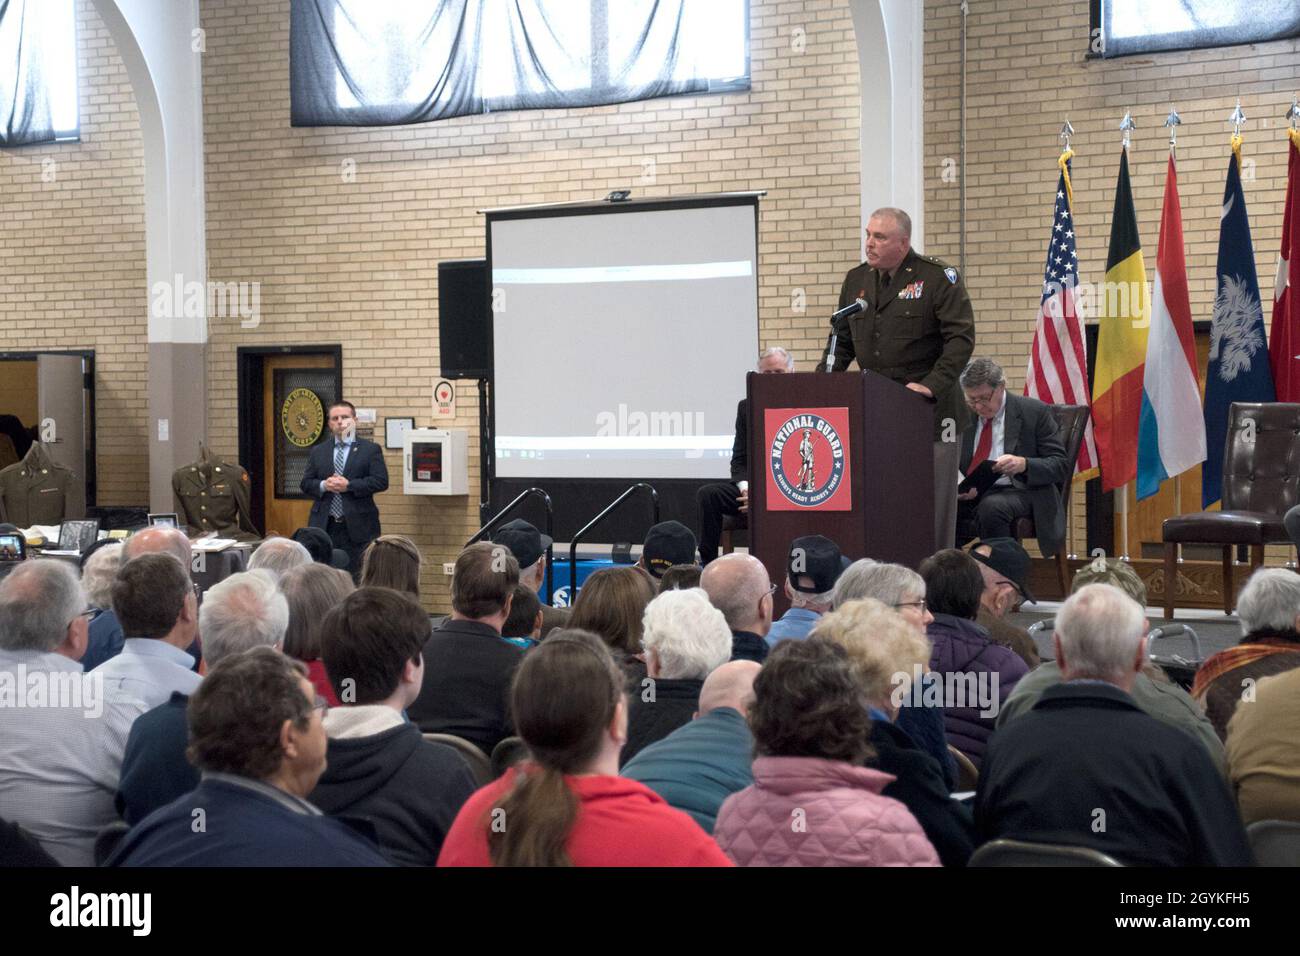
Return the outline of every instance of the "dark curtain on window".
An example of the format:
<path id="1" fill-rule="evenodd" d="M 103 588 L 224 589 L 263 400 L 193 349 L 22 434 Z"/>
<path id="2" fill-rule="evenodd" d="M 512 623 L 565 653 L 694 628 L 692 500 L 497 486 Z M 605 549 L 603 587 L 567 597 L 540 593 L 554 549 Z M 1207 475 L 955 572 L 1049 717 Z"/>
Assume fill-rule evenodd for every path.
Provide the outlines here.
<path id="1" fill-rule="evenodd" d="M 53 117 L 49 90 L 44 77 L 44 62 L 41 52 L 42 43 L 51 38 L 42 37 L 41 18 L 35 14 L 36 5 L 43 0 L 0 0 L 0 147 L 34 144 L 54 141 Z"/>
<path id="2" fill-rule="evenodd" d="M 1102 0 L 1104 39 L 1103 57 L 1112 57 L 1163 51 L 1214 47 L 1262 42 L 1300 35 L 1300 2 L 1294 0 L 1107 0 Z"/>
<path id="3" fill-rule="evenodd" d="M 398 4 L 369 0 L 291 0 L 291 97 L 293 126 L 361 126 L 411 124 L 492 111 L 590 106 L 716 90 L 701 64 L 708 39 L 690 34 L 689 0 L 410 0 Z M 727 89 L 748 89 L 748 76 L 730 79 Z"/>

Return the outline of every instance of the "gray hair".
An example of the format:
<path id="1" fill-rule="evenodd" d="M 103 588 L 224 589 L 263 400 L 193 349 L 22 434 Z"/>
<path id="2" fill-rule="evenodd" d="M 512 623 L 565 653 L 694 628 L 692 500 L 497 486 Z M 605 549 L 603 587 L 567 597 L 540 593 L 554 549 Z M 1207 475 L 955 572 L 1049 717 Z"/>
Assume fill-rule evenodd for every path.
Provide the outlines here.
<path id="1" fill-rule="evenodd" d="M 81 582 L 89 603 L 94 607 L 104 609 L 111 607 L 111 593 L 114 580 L 121 565 L 124 553 L 124 546 L 118 542 L 100 548 L 91 555 L 82 569 Z"/>
<path id="2" fill-rule="evenodd" d="M 971 360 L 960 374 L 959 379 L 960 387 L 966 391 L 983 386 L 988 386 L 995 389 L 1005 383 L 1005 375 L 1003 369 L 990 358 L 979 357 Z"/>
<path id="3" fill-rule="evenodd" d="M 913 595 L 926 596 L 926 586 L 924 578 L 915 571 L 902 565 L 876 562 L 871 559 L 860 559 L 849 566 L 839 578 L 833 593 L 834 607 L 838 609 L 848 602 L 865 598 L 872 598 L 892 607 L 903 602 Z"/>
<path id="4" fill-rule="evenodd" d="M 1291 631 L 1296 629 L 1296 619 L 1300 614 L 1300 575 L 1291 570 L 1280 568 L 1261 568 L 1252 574 L 1240 593 L 1237 606 L 1243 634 L 1261 630 Z"/>
<path id="5" fill-rule="evenodd" d="M 262 570 L 271 572 L 276 578 L 297 567 L 312 563 L 311 554 L 303 544 L 290 538 L 272 537 L 265 540 L 253 553 L 248 566 L 248 570 Z"/>
<path id="6" fill-rule="evenodd" d="M 873 211 L 870 218 L 874 218 L 878 216 L 886 216 L 891 218 L 895 221 L 903 235 L 910 240 L 912 229 L 911 217 L 902 209 L 895 207 L 882 207 Z"/>
<path id="7" fill-rule="evenodd" d="M 1134 600 L 1118 588 L 1105 584 L 1092 584 L 1079 589 L 1064 602 L 1055 620 L 1055 633 L 1059 640 L 1070 679 L 1088 678 L 1118 683 L 1133 672 L 1140 643 L 1145 636 L 1147 628 L 1144 609 Z"/>
<path id="8" fill-rule="evenodd" d="M 729 661 L 732 651 L 732 634 L 721 612 L 713 606 L 702 588 L 665 591 L 649 602 L 643 616 L 643 646 L 647 652 L 653 652 L 659 663 L 659 676 L 665 679 L 705 679 L 714 669 Z"/>
<path id="9" fill-rule="evenodd" d="M 28 561 L 14 569 L 0 584 L 0 650 L 52 652 L 65 640 L 69 624 L 86 609 L 86 599 L 77 575 L 68 564 L 59 560 Z"/>
<path id="10" fill-rule="evenodd" d="M 787 574 L 787 581 L 790 586 L 792 607 L 806 608 L 817 607 L 832 608 L 834 599 L 834 586 L 828 591 L 817 593 L 811 593 L 798 590 L 794 586 L 794 581 Z M 802 574 L 797 577 L 807 577 Z"/>
<path id="11" fill-rule="evenodd" d="M 199 613 L 199 628 L 202 640 L 203 655 L 209 669 L 222 659 L 261 646 L 275 647 L 283 641 L 289 622 L 289 610 L 286 598 L 279 590 L 275 576 L 264 569 L 234 574 L 221 581 L 206 592 Z"/>
<path id="12" fill-rule="evenodd" d="M 795 368 L 795 361 L 791 353 L 786 349 L 780 346 L 773 346 L 761 352 L 758 359 L 759 365 L 766 358 L 775 356 L 780 358 L 784 361 L 788 371 L 793 372 Z"/>

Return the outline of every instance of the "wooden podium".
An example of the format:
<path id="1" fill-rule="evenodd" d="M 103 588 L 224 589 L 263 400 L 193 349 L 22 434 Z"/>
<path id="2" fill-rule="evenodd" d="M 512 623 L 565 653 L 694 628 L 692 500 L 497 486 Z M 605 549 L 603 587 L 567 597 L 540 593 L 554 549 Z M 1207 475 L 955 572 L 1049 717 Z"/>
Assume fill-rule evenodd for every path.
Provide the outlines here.
<path id="1" fill-rule="evenodd" d="M 776 584 L 778 615 L 787 605 L 782 589 L 792 540 L 803 535 L 820 534 L 836 542 L 845 556 L 897 563 L 913 568 L 935 551 L 934 527 L 933 402 L 876 372 L 748 375 L 750 489 L 750 551 L 762 561 Z"/>

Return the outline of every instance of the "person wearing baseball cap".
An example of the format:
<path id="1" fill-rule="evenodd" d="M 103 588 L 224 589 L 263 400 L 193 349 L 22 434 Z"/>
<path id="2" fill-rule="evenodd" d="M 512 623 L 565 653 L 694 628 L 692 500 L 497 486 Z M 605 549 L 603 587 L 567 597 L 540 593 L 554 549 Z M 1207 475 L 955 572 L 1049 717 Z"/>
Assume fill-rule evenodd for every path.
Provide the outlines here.
<path id="1" fill-rule="evenodd" d="M 543 593 L 546 576 L 547 552 L 553 543 L 553 538 L 542 533 L 528 521 L 521 519 L 514 519 L 495 529 L 491 536 L 491 543 L 508 547 L 520 566 L 520 584 L 538 594 L 541 605 L 543 620 L 540 634 L 544 637 L 554 628 L 566 626 L 571 612 L 566 608 L 557 608 L 550 605 Z"/>
<path id="2" fill-rule="evenodd" d="M 313 527 L 302 527 L 293 532 L 292 539 L 306 547 L 314 562 L 328 565 L 336 569 L 348 570 L 350 558 L 346 551 L 334 547 L 329 534 L 322 529 Z"/>
<path id="3" fill-rule="evenodd" d="M 646 535 L 638 565 L 651 574 L 657 582 L 670 567 L 683 564 L 690 565 L 696 564 L 697 541 L 693 532 L 679 521 L 669 520 L 652 526 Z"/>
<path id="4" fill-rule="evenodd" d="M 1015 538 L 996 537 L 978 540 L 971 545 L 969 553 L 978 562 L 984 583 L 980 606 L 976 622 L 985 628 L 994 642 L 1007 646 L 1023 659 L 1030 669 L 1037 667 L 1041 660 L 1035 643 L 1027 631 L 1008 622 L 1005 617 L 1023 601 L 1037 602 L 1024 583 L 1030 564 L 1029 555 Z"/>
<path id="5" fill-rule="evenodd" d="M 784 639 L 805 639 L 820 617 L 833 607 L 833 589 L 840 576 L 851 562 L 842 555 L 836 543 L 820 534 L 795 538 L 789 551 L 784 591 L 792 605 L 782 618 L 774 622 L 764 639 L 771 648 Z"/>

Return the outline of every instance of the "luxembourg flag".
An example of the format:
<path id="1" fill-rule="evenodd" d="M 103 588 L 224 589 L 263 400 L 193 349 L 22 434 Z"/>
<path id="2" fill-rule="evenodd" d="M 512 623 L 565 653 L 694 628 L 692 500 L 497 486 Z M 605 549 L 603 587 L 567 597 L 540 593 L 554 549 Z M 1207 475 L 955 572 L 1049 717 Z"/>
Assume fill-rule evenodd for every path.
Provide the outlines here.
<path id="1" fill-rule="evenodd" d="M 1151 323 L 1148 337 L 1139 430 L 1137 496 L 1139 500 L 1155 494 L 1163 481 L 1206 460 L 1206 438 L 1198 382 L 1196 357 L 1185 264 L 1183 234 L 1174 158 L 1171 152 L 1168 162 L 1158 247 Z"/>

